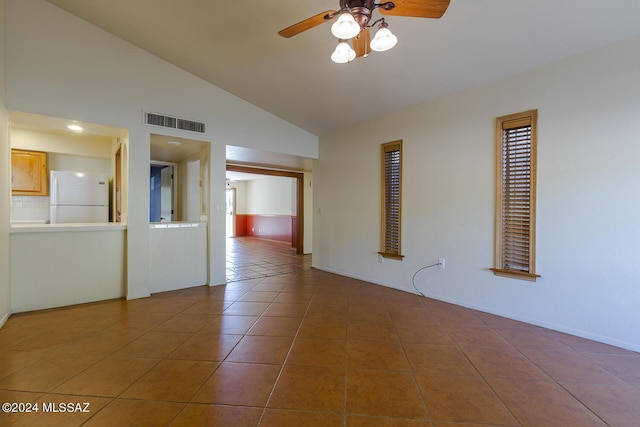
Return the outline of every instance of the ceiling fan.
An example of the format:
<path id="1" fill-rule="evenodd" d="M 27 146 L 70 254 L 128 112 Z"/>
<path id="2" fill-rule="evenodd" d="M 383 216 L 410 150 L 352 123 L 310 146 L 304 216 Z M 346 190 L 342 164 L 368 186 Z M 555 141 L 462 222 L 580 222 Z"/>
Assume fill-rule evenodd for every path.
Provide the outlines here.
<path id="1" fill-rule="evenodd" d="M 331 28 L 332 33 L 340 40 L 331 58 L 336 63 L 348 63 L 358 57 L 367 56 L 372 50 L 383 51 L 391 49 L 397 42 L 397 38 L 390 31 L 384 17 L 371 22 L 372 14 L 377 8 L 382 15 L 427 18 L 437 19 L 443 16 L 449 6 L 450 0 L 397 0 L 380 3 L 375 3 L 375 0 L 339 0 L 340 9 L 326 11 L 313 16 L 279 31 L 280 36 L 288 38 L 332 20 L 337 16 L 338 18 Z M 370 35 L 370 28 L 379 26 L 373 41 Z M 353 48 L 346 42 L 350 39 L 352 40 Z"/>

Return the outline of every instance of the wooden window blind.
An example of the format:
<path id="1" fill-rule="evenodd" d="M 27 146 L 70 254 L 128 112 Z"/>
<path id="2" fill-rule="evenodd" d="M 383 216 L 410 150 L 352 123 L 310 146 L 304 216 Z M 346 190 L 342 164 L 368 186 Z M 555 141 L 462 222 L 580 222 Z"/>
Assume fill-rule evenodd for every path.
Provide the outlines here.
<path id="1" fill-rule="evenodd" d="M 382 249 L 380 253 L 383 257 L 398 258 L 402 259 L 401 250 L 401 206 L 402 174 L 402 141 L 396 141 L 382 144 L 382 182 L 383 197 L 382 216 Z"/>
<path id="2" fill-rule="evenodd" d="M 537 109 L 526 112 L 498 118 L 496 124 L 497 177 L 496 186 L 496 243 L 495 266 L 492 270 L 497 274 L 534 279 L 539 276 L 535 274 L 535 203 L 536 139 Z"/>

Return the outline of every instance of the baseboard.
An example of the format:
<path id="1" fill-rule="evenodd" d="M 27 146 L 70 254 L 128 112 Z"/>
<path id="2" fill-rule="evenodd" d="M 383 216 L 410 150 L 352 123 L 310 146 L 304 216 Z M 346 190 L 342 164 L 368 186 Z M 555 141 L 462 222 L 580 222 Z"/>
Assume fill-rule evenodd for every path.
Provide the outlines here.
<path id="1" fill-rule="evenodd" d="M 2 328 L 11 315 L 13 313 L 10 311 L 4 315 L 0 320 L 0 328 Z"/>

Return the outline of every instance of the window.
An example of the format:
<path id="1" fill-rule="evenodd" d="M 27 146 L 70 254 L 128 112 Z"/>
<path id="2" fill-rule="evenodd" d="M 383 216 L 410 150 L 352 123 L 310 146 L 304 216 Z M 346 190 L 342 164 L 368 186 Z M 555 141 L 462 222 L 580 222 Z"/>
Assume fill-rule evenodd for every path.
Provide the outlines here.
<path id="1" fill-rule="evenodd" d="M 402 259 L 401 250 L 401 195 L 402 173 L 402 141 L 395 141 L 382 145 L 382 244 L 381 242 L 382 250 L 378 254 L 388 258 Z"/>
<path id="2" fill-rule="evenodd" d="M 492 270 L 495 274 L 532 280 L 539 276 L 535 274 L 535 211 L 536 189 L 536 141 L 537 110 L 496 118 L 496 175 L 495 266 Z"/>

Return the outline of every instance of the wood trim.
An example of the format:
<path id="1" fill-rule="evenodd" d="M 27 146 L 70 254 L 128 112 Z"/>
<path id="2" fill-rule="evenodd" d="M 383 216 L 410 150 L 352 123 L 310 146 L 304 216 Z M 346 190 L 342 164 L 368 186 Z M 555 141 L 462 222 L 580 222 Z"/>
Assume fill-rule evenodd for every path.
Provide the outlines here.
<path id="1" fill-rule="evenodd" d="M 381 205 L 380 243 L 382 252 L 377 252 L 385 258 L 403 259 L 402 250 L 402 186 L 403 164 L 403 140 L 395 140 L 381 145 Z M 400 155 L 399 175 L 399 186 L 400 198 L 398 210 L 398 253 L 396 254 L 385 252 L 386 246 L 386 212 L 385 197 L 386 181 L 385 177 L 386 167 L 386 161 L 385 154 L 392 151 L 399 151 Z"/>
<path id="2" fill-rule="evenodd" d="M 497 275 L 522 278 L 527 276 L 535 278 L 540 276 L 535 274 L 536 242 L 536 206 L 537 192 L 536 188 L 537 174 L 537 109 L 495 118 L 495 217 L 494 221 L 495 235 L 495 246 L 494 263 L 495 267 L 491 269 Z M 529 273 L 500 269 L 503 265 L 503 250 L 502 219 L 502 202 L 503 196 L 502 191 L 503 131 L 523 126 L 531 126 L 530 183 L 530 206 L 529 211 L 530 215 L 529 238 Z"/>
<path id="3" fill-rule="evenodd" d="M 304 174 L 305 173 L 272 169 L 266 169 L 239 165 L 227 164 L 225 170 L 230 171 L 254 174 L 286 177 L 295 178 L 297 185 L 297 196 L 296 215 L 298 219 L 297 247 L 295 252 L 298 254 L 304 254 L 303 243 L 304 245 Z"/>
<path id="4" fill-rule="evenodd" d="M 489 269 L 495 273 L 493 274 L 500 276 L 513 278 L 534 281 L 536 281 L 537 278 L 542 276 L 535 274 L 530 274 L 530 273 L 511 270 L 506 270 L 494 268 Z"/>

